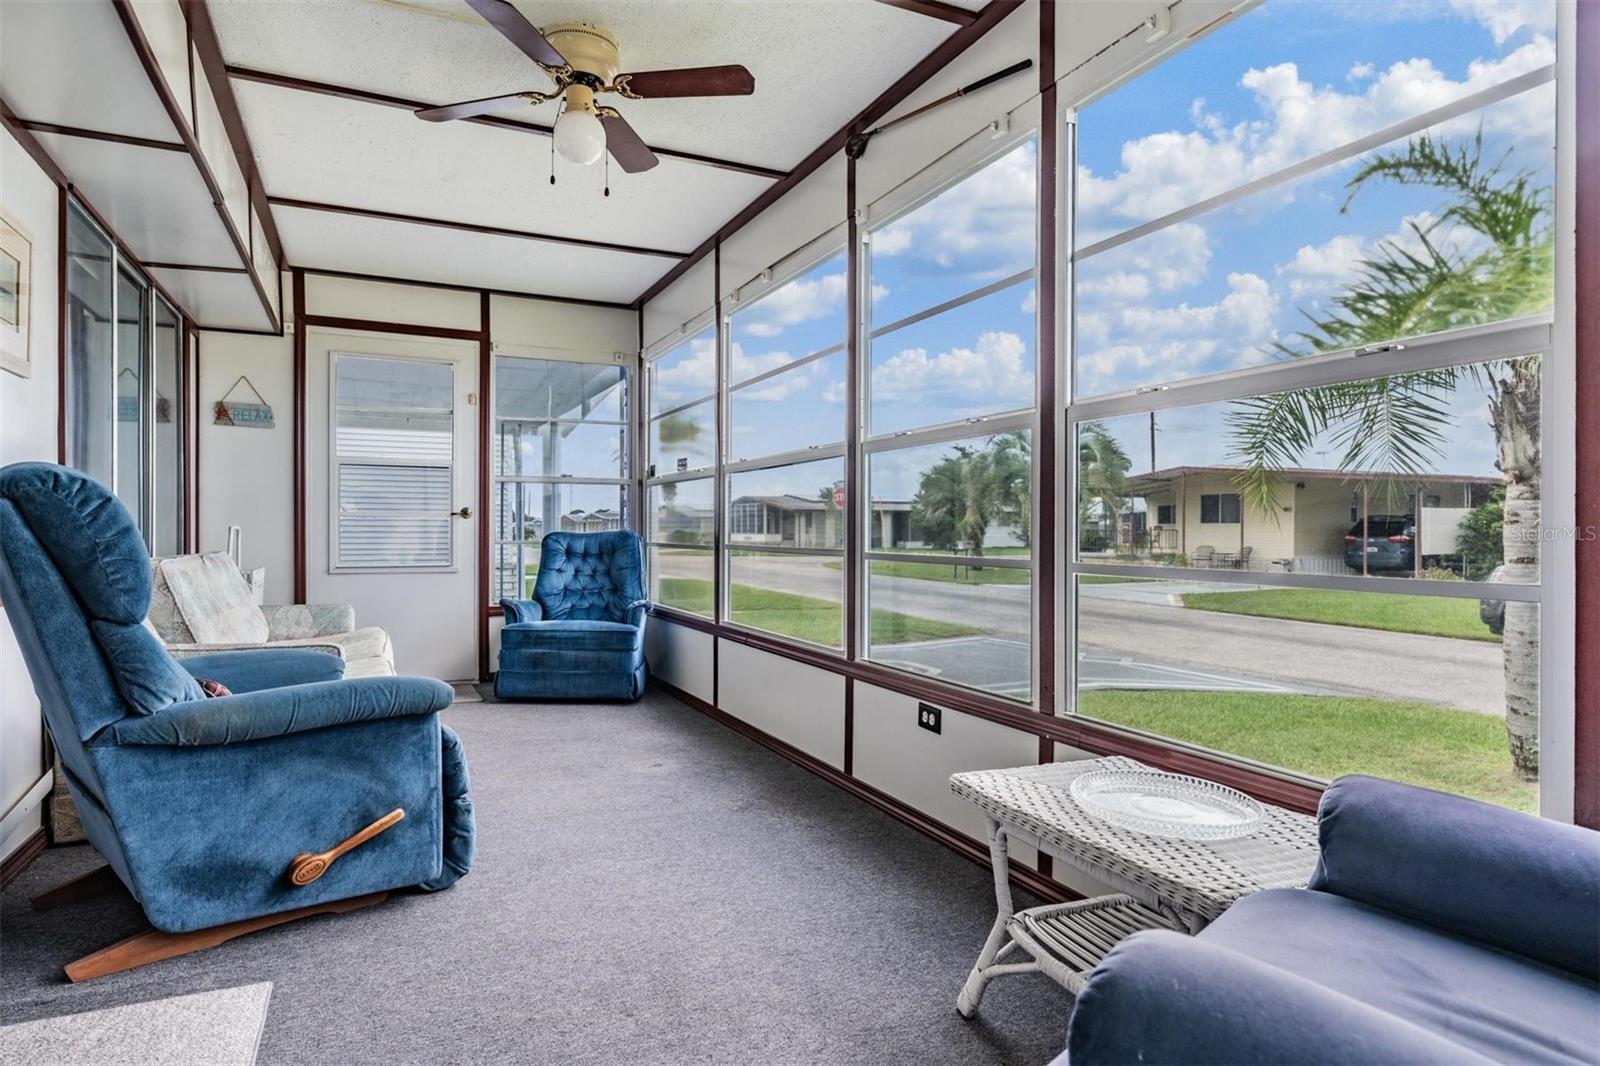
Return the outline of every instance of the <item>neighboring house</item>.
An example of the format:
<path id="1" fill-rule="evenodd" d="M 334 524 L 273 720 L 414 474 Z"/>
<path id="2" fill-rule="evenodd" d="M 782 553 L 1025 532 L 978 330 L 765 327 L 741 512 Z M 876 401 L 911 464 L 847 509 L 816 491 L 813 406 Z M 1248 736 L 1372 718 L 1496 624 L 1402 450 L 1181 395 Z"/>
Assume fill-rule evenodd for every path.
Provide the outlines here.
<path id="1" fill-rule="evenodd" d="M 830 502 L 791 494 L 771 496 L 742 496 L 731 501 L 729 515 L 730 544 L 817 548 L 835 548 L 842 544 L 842 512 Z"/>
<path id="2" fill-rule="evenodd" d="M 1395 478 L 1323 469 L 1290 469 L 1277 473 L 1278 514 L 1269 515 L 1243 504 L 1238 487 L 1240 466 L 1183 466 L 1129 477 L 1126 503 L 1116 525 L 1115 546 L 1143 554 L 1192 556 L 1197 548 L 1208 545 L 1218 552 L 1240 557 L 1249 548 L 1249 569 L 1262 570 L 1286 563 L 1299 572 L 1343 573 L 1344 537 L 1363 514 L 1410 514 L 1416 519 L 1422 558 L 1454 554 L 1459 523 L 1471 509 L 1483 503 L 1502 480 L 1496 476 L 1434 474 L 1398 485 Z"/>

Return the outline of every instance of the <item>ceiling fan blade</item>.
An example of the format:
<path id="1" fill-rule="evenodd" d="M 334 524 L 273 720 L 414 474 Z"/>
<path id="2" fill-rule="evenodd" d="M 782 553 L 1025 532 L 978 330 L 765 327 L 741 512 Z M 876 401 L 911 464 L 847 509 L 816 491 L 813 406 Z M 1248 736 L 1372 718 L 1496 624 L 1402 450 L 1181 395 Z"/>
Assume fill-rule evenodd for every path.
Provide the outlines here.
<path id="1" fill-rule="evenodd" d="M 414 112 L 417 117 L 432 122 L 439 122 L 473 117 L 510 109 L 515 106 L 528 103 L 528 93 L 515 93 L 419 109 Z"/>
<path id="2" fill-rule="evenodd" d="M 514 5 L 506 0 L 466 0 L 468 5 L 532 60 L 545 66 L 560 68 L 568 66 L 566 59 Z"/>
<path id="3" fill-rule="evenodd" d="M 658 165 L 659 159 L 643 141 L 627 121 L 617 113 L 601 113 L 600 118 L 605 130 L 607 148 L 625 172 L 636 173 L 648 170 Z"/>
<path id="4" fill-rule="evenodd" d="M 690 97 L 748 95 L 754 92 L 755 85 L 753 75 L 742 65 L 719 66 L 648 71 L 620 74 L 614 80 L 615 87 L 625 95 L 646 98 Z"/>

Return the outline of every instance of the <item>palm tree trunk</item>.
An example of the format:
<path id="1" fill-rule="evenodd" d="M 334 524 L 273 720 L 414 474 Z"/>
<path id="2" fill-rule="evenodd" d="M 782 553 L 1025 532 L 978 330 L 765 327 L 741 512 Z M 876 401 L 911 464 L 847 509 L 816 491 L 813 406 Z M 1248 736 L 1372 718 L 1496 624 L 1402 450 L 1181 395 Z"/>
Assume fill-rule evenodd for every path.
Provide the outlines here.
<path id="1" fill-rule="evenodd" d="M 1540 461 L 1539 444 L 1540 390 L 1538 361 L 1529 359 L 1512 363 L 1503 377 L 1497 377 L 1490 405 L 1501 469 L 1506 478 L 1503 530 L 1504 581 L 1520 585 L 1539 581 L 1540 529 Z M 1537 779 L 1539 760 L 1539 607 L 1537 603 L 1505 602 L 1503 649 L 1508 743 L 1516 775 L 1526 780 Z"/>

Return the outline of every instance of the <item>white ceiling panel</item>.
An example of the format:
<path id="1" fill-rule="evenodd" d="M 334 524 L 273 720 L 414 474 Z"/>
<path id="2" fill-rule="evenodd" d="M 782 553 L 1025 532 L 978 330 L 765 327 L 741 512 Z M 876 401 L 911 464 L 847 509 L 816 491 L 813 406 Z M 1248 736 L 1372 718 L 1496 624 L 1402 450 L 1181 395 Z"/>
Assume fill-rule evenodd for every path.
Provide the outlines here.
<path id="1" fill-rule="evenodd" d="M 153 268 L 148 271 L 183 307 L 202 327 L 268 330 L 270 325 L 251 277 L 245 274 Z"/>
<path id="2" fill-rule="evenodd" d="M 191 157 L 185 152 L 168 151 L 85 138 L 39 132 L 40 143 L 142 261 L 215 266 L 239 266 L 241 261 Z"/>
<path id="3" fill-rule="evenodd" d="M 279 206 L 273 209 L 288 258 L 295 266 L 346 271 L 505 290 L 524 293 L 628 303 L 676 263 L 672 259 L 595 250 L 552 243 Z"/>
<path id="4" fill-rule="evenodd" d="M 551 140 L 470 123 L 428 124 L 401 110 L 236 80 L 233 84 L 269 195 L 353 206 L 681 252 L 691 251 L 713 230 L 772 183 L 766 179 L 667 158 L 651 171 L 632 175 L 610 167 L 610 197 L 603 196 L 604 168 L 575 166 L 557 158 L 557 185 L 549 185 Z"/>
<path id="5" fill-rule="evenodd" d="M 21 119 L 174 142 L 179 138 L 110 3 L 23 2 L 0 0 L 0 95 Z M 72 77 L 62 77 L 63 67 L 71 67 Z"/>
<path id="6" fill-rule="evenodd" d="M 622 67 L 634 70 L 740 63 L 751 69 L 757 83 L 754 96 L 687 100 L 612 100 L 647 142 L 654 145 L 787 170 L 954 31 L 955 25 L 867 0 L 656 0 L 650 3 L 597 0 L 523 0 L 518 5 L 536 26 L 575 20 L 595 21 L 618 36 Z M 210 6 L 228 63 L 435 103 L 449 102 L 550 86 L 542 71 L 458 0 L 401 4 L 385 0 L 232 0 Z M 556 104 L 507 112 L 508 117 L 550 123 Z"/>

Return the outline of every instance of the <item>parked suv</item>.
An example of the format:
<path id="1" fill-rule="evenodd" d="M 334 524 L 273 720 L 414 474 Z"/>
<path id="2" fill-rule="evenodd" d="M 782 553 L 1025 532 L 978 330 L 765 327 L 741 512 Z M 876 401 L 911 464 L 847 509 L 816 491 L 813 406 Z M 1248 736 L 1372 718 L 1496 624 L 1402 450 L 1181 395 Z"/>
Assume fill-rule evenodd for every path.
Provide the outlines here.
<path id="1" fill-rule="evenodd" d="M 1405 515 L 1369 515 L 1365 522 L 1356 521 L 1346 535 L 1344 557 L 1347 567 L 1357 572 L 1408 571 L 1415 568 L 1415 516 Z"/>

